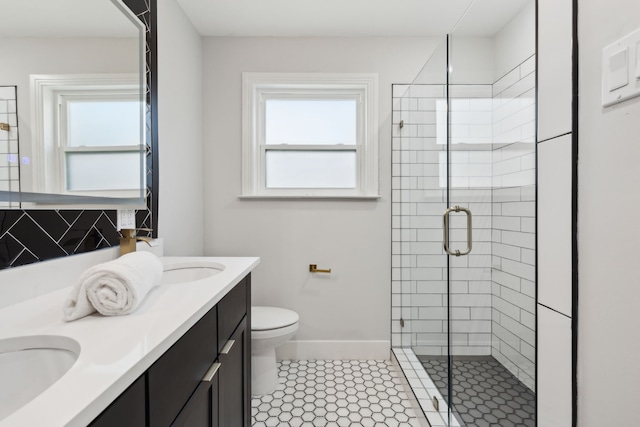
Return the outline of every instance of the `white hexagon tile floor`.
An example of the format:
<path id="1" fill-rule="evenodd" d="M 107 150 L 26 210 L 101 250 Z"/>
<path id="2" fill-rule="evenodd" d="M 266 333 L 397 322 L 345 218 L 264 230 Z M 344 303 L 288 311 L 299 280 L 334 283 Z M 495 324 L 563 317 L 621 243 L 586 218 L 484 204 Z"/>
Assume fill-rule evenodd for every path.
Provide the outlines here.
<path id="1" fill-rule="evenodd" d="M 286 360 L 278 362 L 279 382 L 276 390 L 271 394 L 252 398 L 252 423 L 253 427 L 289 426 L 294 427 L 303 426 L 336 427 L 353 426 L 376 427 L 384 426 L 395 427 L 420 427 L 419 422 L 404 390 L 397 373 L 390 361 L 352 360 L 306 360 L 294 361 Z"/>

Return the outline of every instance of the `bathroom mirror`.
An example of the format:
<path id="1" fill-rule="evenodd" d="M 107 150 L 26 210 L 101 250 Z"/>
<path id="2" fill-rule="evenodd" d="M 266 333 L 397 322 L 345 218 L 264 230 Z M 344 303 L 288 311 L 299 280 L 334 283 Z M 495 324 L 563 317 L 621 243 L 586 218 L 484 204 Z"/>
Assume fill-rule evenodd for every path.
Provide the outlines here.
<path id="1" fill-rule="evenodd" d="M 119 0 L 31 0 L 27 2 L 0 0 L 2 23 L 0 27 L 0 51 L 3 57 L 0 68 L 0 124 L 0 167 L 0 209 L 48 209 L 73 206 L 102 208 L 118 206 L 145 207 L 146 120 L 145 67 L 145 25 Z"/>

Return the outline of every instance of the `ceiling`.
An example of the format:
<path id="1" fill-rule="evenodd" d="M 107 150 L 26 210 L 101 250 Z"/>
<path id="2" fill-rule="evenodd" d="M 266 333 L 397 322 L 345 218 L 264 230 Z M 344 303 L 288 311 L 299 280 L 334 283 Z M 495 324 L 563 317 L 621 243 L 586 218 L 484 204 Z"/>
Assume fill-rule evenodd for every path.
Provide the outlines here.
<path id="1" fill-rule="evenodd" d="M 393 37 L 438 36 L 450 33 L 455 26 L 455 34 L 489 37 L 498 31 L 531 0 L 177 0 L 198 31 L 204 36 L 317 37 L 371 37 L 380 36 Z M 0 0 L 0 14 L 2 21 L 0 37 L 136 37 L 138 31 L 114 4 L 112 0 Z"/>
<path id="2" fill-rule="evenodd" d="M 457 34 L 481 36 L 491 36 L 503 27 L 529 0 L 241 0 L 177 0 L 198 31 L 205 36 L 278 36 L 282 37 L 347 36 L 357 37 L 376 36 L 434 36 L 446 34 L 452 30 L 463 15 L 468 12 L 458 29 Z"/>

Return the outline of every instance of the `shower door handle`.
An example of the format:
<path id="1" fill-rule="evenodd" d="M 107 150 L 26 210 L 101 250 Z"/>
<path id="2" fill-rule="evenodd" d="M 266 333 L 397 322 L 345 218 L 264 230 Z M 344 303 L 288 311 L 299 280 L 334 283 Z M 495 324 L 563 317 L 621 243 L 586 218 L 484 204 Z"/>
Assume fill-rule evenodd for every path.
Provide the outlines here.
<path id="1" fill-rule="evenodd" d="M 445 252 L 450 255 L 456 256 L 456 257 L 469 254 L 472 249 L 472 215 L 470 210 L 459 206 L 456 206 L 446 209 L 443 215 L 443 244 Z M 456 250 L 452 251 L 449 245 L 449 216 L 451 212 L 461 212 L 461 211 L 467 214 L 467 247 L 464 251 Z"/>

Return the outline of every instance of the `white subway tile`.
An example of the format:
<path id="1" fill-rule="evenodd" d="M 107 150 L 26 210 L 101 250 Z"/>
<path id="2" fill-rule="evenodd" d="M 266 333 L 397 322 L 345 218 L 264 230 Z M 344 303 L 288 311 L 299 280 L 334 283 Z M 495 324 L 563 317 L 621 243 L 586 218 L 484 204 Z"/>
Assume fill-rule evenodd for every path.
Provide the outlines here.
<path id="1" fill-rule="evenodd" d="M 450 85 L 450 91 L 449 96 L 452 98 L 483 98 L 487 99 L 492 98 L 492 85 Z"/>
<path id="2" fill-rule="evenodd" d="M 497 310 L 499 313 L 515 319 L 519 319 L 522 311 L 519 307 L 501 298 L 494 296 L 492 300 L 493 306 L 492 304 L 493 309 Z M 493 321 L 498 322 L 504 316 L 494 316 Z"/>
<path id="3" fill-rule="evenodd" d="M 535 341 L 536 335 L 534 330 L 526 327 L 518 321 L 508 316 L 502 316 L 500 320 L 500 325 L 510 332 L 514 334 L 517 338 L 523 340 L 531 345 L 535 345 Z M 519 342 L 515 345 L 511 345 L 515 350 L 519 349 Z"/>
<path id="4" fill-rule="evenodd" d="M 421 320 L 442 320 L 447 319 L 448 311 L 447 307 L 419 307 L 419 314 L 418 318 Z"/>
<path id="5" fill-rule="evenodd" d="M 536 57 L 533 55 L 522 63 L 520 66 L 520 73 L 522 77 L 526 76 L 531 73 L 535 72 L 536 63 L 535 62 Z"/>
<path id="6" fill-rule="evenodd" d="M 436 98 L 418 98 L 418 110 L 427 111 L 436 111 L 436 102 L 437 102 Z"/>
<path id="7" fill-rule="evenodd" d="M 531 265 L 526 264 L 516 261 L 508 259 L 504 259 L 502 263 L 502 268 L 504 272 L 508 273 L 527 280 L 534 281 L 535 279 L 535 267 Z"/>
<path id="8" fill-rule="evenodd" d="M 412 323 L 412 332 L 418 333 L 433 332 L 444 332 L 444 321 L 438 320 L 413 320 Z M 433 344 L 425 344 L 428 345 L 435 345 Z"/>
<path id="9" fill-rule="evenodd" d="M 505 343 L 511 347 L 515 349 L 520 349 L 521 340 L 518 335 L 501 325 L 496 322 L 492 326 L 492 333 L 501 341 Z M 508 318 L 507 315 L 503 317 Z"/>
<path id="10" fill-rule="evenodd" d="M 467 346 L 468 347 L 458 346 L 452 346 L 451 350 L 451 354 L 455 356 L 467 356 L 465 355 L 474 356 L 491 355 L 491 348 L 488 344 L 487 346 L 475 346 L 471 347 Z"/>
<path id="11" fill-rule="evenodd" d="M 492 309 L 489 307 L 473 307 L 475 308 L 470 308 L 470 319 L 479 320 L 491 320 L 492 318 Z"/>
<path id="12" fill-rule="evenodd" d="M 483 320 L 471 320 L 467 321 L 461 320 L 454 320 L 450 322 L 451 324 L 451 329 L 452 333 L 491 333 L 491 321 Z"/>
<path id="13" fill-rule="evenodd" d="M 505 259 L 510 260 L 520 261 L 520 248 L 516 247 L 517 246 L 506 245 L 499 243 L 493 243 L 492 248 L 492 255 L 501 257 Z M 503 261 L 501 261 L 500 265 L 503 266 Z"/>
<path id="14" fill-rule="evenodd" d="M 426 281 L 417 281 L 417 293 L 424 294 L 436 294 L 441 295 L 446 294 L 447 290 L 447 285 L 446 281 L 434 280 L 430 280 Z"/>
<path id="15" fill-rule="evenodd" d="M 521 308 L 530 312 L 531 313 L 535 313 L 535 299 L 519 292 L 517 292 L 505 287 L 501 288 L 501 297 L 505 300 L 512 303 Z"/>
<path id="16" fill-rule="evenodd" d="M 491 304 L 491 295 L 483 294 L 468 294 L 466 295 L 461 294 L 457 295 L 451 295 L 451 303 L 453 306 L 470 307 L 489 307 Z"/>
<path id="17" fill-rule="evenodd" d="M 520 313 L 520 322 L 525 326 L 531 329 L 535 330 L 536 326 L 536 318 L 534 313 L 531 313 L 525 310 L 521 310 Z"/>
<path id="18" fill-rule="evenodd" d="M 501 230 L 520 231 L 521 225 L 521 221 L 520 217 L 510 216 L 497 216 L 493 218 L 493 228 Z"/>
<path id="19" fill-rule="evenodd" d="M 527 280 L 522 278 L 521 283 L 521 293 L 530 297 L 535 298 L 536 296 L 536 286 L 534 281 Z"/>
<path id="20" fill-rule="evenodd" d="M 518 277 L 500 270 L 493 270 L 492 275 L 492 279 L 494 282 L 507 287 L 518 292 L 520 291 L 520 287 L 521 279 Z M 502 262 L 506 261 L 503 258 Z"/>
<path id="21" fill-rule="evenodd" d="M 486 98 L 473 98 L 469 99 L 469 109 L 472 111 L 493 111 L 493 100 L 488 97 Z"/>
<path id="22" fill-rule="evenodd" d="M 535 217 L 535 202 L 505 202 L 502 206 L 502 215 L 506 216 L 525 217 Z"/>
<path id="23" fill-rule="evenodd" d="M 521 248 L 521 261 L 527 264 L 529 264 L 533 266 L 535 265 L 535 251 L 529 249 Z"/>
<path id="24" fill-rule="evenodd" d="M 533 185 L 535 182 L 535 170 L 525 170 L 523 171 L 505 175 L 502 176 L 502 186 L 524 186 Z"/>
<path id="25" fill-rule="evenodd" d="M 520 80 L 520 72 L 519 68 L 517 68 L 512 70 L 503 76 L 494 83 L 492 87 L 492 94 L 494 98 L 501 93 L 514 84 Z"/>
<path id="26" fill-rule="evenodd" d="M 519 156 L 515 158 L 500 161 L 493 164 L 493 175 L 503 175 L 507 174 L 521 171 L 521 161 Z"/>

